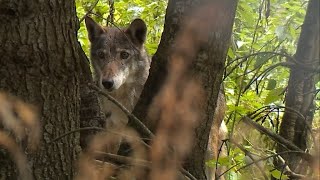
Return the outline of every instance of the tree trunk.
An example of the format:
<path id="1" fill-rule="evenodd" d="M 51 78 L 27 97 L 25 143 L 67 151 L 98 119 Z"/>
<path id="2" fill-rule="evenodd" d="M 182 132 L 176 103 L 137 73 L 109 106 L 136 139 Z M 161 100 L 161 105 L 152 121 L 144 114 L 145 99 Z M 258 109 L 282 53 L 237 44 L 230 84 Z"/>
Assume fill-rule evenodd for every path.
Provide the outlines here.
<path id="1" fill-rule="evenodd" d="M 315 108 L 314 104 L 315 94 L 315 80 L 316 70 L 319 70 L 319 0 L 310 0 L 308 6 L 306 15 L 299 40 L 296 53 L 294 57 L 297 62 L 297 66 L 291 69 L 288 85 L 288 89 L 285 100 L 286 109 L 283 118 L 280 129 L 280 135 L 293 143 L 304 151 L 308 148 L 308 141 L 312 124 Z M 301 159 L 299 155 L 289 154 L 283 156 L 283 157 L 290 169 L 297 173 L 306 173 L 304 168 L 305 166 L 300 164 Z M 285 147 L 278 145 L 277 151 L 280 152 L 286 151 Z M 296 168 L 300 165 L 300 169 Z M 310 70 L 314 68 L 314 71 Z"/>
<path id="2" fill-rule="evenodd" d="M 79 49 L 79 53 L 81 57 L 81 63 L 80 61 L 81 66 L 80 85 L 80 99 L 81 97 L 80 106 L 80 127 L 83 128 L 91 127 L 98 128 L 104 128 L 105 124 L 105 116 L 102 112 L 98 95 L 95 91 L 89 88 L 88 84 L 93 83 L 93 81 L 91 71 L 89 65 L 89 61 L 82 49 Z M 90 138 L 98 132 L 94 129 L 90 130 L 85 130 L 83 129 L 80 133 L 80 144 L 83 149 L 86 149 L 88 142 L 92 139 Z"/>
<path id="3" fill-rule="evenodd" d="M 221 82 L 226 54 L 229 44 L 236 7 L 237 1 L 227 0 L 220 0 L 212 1 L 202 0 L 198 1 L 186 0 L 171 0 L 168 5 L 164 29 L 159 47 L 152 60 L 150 74 L 140 99 L 133 113 L 139 118 L 153 131 L 157 128 L 157 122 L 152 122 L 147 116 L 147 112 L 154 97 L 163 85 L 168 73 L 167 68 L 170 52 L 175 50 L 172 45 L 179 31 L 183 31 L 183 25 L 188 23 L 187 16 L 193 17 L 192 11 L 204 5 L 209 2 L 212 2 L 214 6 L 212 12 L 215 16 L 211 19 L 206 19 L 210 25 L 210 34 L 203 46 L 195 47 L 200 49 L 194 62 L 189 72 L 202 82 L 202 86 L 205 91 L 206 100 L 202 110 L 204 114 L 201 121 L 196 128 L 194 133 L 195 143 L 192 148 L 192 152 L 184 166 L 198 179 L 206 179 L 205 170 L 205 158 L 210 130 L 212 125 L 217 126 L 221 125 L 213 121 L 214 112 L 216 107 L 216 103 Z M 202 18 L 199 23 L 204 20 Z M 137 132 L 143 132 L 142 130 Z M 144 137 L 146 135 L 142 133 Z"/>
<path id="4" fill-rule="evenodd" d="M 43 132 L 39 149 L 35 154 L 29 156 L 29 166 L 35 179 L 69 179 L 73 178 L 76 157 L 79 149 L 79 133 L 75 133 L 65 137 L 52 144 L 47 144 L 53 139 L 71 130 L 78 129 L 80 125 L 79 121 L 80 99 L 80 81 L 79 77 L 81 71 L 79 52 L 79 46 L 76 35 L 78 25 L 76 17 L 75 1 L 38 1 L 34 0 L 24 1 L 23 0 L 11 1 L 6 0 L 0 2 L 0 73 L 0 89 L 9 92 L 34 105 L 38 108 Z M 18 175 L 15 169 L 7 155 L 2 153 L 0 171 L 0 175 L 1 179 L 17 179 Z"/>

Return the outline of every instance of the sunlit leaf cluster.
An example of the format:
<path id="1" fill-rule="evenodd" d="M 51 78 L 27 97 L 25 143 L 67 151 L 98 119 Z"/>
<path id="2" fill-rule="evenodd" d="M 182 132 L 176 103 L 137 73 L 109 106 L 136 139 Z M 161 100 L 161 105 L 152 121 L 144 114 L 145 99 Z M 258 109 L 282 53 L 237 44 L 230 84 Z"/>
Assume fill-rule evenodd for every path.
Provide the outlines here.
<path id="1" fill-rule="evenodd" d="M 148 34 L 146 43 L 146 47 L 150 55 L 154 54 L 160 41 L 162 31 L 164 22 L 165 10 L 167 4 L 167 0 L 159 0 L 155 1 L 149 0 L 117 0 L 113 1 L 105 0 L 76 0 L 77 10 L 78 17 L 80 20 L 87 14 L 96 20 L 100 24 L 105 26 L 110 25 L 108 26 L 124 27 L 130 24 L 131 21 L 136 18 L 141 18 L 146 22 L 148 30 Z M 86 29 L 83 20 L 80 24 L 80 28 L 78 32 L 78 39 L 86 53 L 88 54 L 89 46 Z M 114 24 L 108 24 L 107 20 L 111 12 L 114 18 Z M 110 9 L 111 2 L 114 2 L 113 6 L 114 7 Z"/>
<path id="2" fill-rule="evenodd" d="M 230 136 L 244 144 L 250 152 L 254 152 L 259 155 L 265 156 L 274 150 L 275 144 L 266 136 L 254 131 L 253 129 L 244 129 L 247 127 L 237 126 L 242 117 L 263 107 L 269 107 L 265 116 L 256 118 L 259 123 L 277 133 L 283 110 L 277 106 L 284 106 L 284 97 L 286 90 L 290 73 L 289 68 L 282 66 L 282 63 L 290 61 L 296 50 L 299 37 L 306 10 L 307 1 L 303 0 L 288 1 L 278 0 L 267 0 L 263 1 L 247 0 L 239 1 L 234 26 L 234 30 L 230 47 L 228 53 L 224 80 L 228 106 L 227 119 Z M 231 148 L 229 151 L 229 158 L 234 160 L 229 166 L 237 165 L 229 171 L 229 179 L 257 179 L 262 174 L 254 167 L 239 170 L 243 165 L 245 159 L 236 161 L 234 155 L 237 148 Z M 266 175 L 287 180 L 287 177 L 273 167 L 272 160 L 264 161 L 263 165 Z M 239 137 L 243 131 L 251 132 Z"/>
<path id="3" fill-rule="evenodd" d="M 244 1 L 239 1 L 234 27 L 234 31 L 231 45 L 228 51 L 228 56 L 225 77 L 225 84 L 229 110 L 233 117 L 229 117 L 235 120 L 240 115 L 244 115 L 251 111 L 264 106 L 273 105 L 283 105 L 284 96 L 289 76 L 289 69 L 280 64 L 291 60 L 287 57 L 294 55 L 305 14 L 307 1 L 301 0 L 290 1 L 276 0 L 264 1 L 246 0 Z"/>

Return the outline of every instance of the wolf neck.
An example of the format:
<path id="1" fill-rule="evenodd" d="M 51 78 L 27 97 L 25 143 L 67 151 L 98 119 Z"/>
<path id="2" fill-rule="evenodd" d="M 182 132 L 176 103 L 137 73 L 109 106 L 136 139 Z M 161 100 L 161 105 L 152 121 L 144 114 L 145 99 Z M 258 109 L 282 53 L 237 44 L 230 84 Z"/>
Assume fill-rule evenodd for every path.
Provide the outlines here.
<path id="1" fill-rule="evenodd" d="M 114 98 L 123 105 L 131 112 L 133 109 L 141 93 L 143 86 L 137 85 L 136 85 L 133 87 L 128 84 L 125 84 L 117 90 L 117 91 L 109 93 Z M 139 86 L 141 87 L 138 87 Z"/>

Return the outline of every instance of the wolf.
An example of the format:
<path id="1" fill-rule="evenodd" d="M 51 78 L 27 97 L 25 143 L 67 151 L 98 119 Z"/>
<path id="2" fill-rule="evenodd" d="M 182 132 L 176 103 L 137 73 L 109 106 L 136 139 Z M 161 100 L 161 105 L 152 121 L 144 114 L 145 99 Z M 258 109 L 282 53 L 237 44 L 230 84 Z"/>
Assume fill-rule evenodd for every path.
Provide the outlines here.
<path id="1" fill-rule="evenodd" d="M 90 52 L 91 61 L 93 69 L 94 80 L 100 88 L 112 96 L 128 110 L 131 112 L 136 104 L 149 74 L 150 59 L 144 46 L 146 40 L 147 28 L 146 23 L 141 19 L 134 19 L 129 26 L 125 28 L 111 27 L 104 27 L 95 22 L 93 19 L 87 16 L 85 20 L 89 40 L 91 45 Z M 103 112 L 109 115 L 106 126 L 108 128 L 117 129 L 125 127 L 128 121 L 127 115 L 113 103 L 109 101 L 106 97 L 100 96 Z"/>

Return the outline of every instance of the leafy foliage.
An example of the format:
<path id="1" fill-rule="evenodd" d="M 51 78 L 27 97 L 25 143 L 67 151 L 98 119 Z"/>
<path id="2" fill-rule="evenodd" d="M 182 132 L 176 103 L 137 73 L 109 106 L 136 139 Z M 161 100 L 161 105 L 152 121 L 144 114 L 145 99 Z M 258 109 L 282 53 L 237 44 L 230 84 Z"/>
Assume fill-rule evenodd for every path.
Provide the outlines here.
<path id="1" fill-rule="evenodd" d="M 126 0 L 115 0 L 114 3 L 114 24 L 109 26 L 123 27 L 127 26 L 133 19 L 137 18 L 141 18 L 146 22 L 148 29 L 148 34 L 146 43 L 146 47 L 150 55 L 154 54 L 160 41 L 162 31 L 164 22 L 165 10 L 167 4 L 167 0 L 160 0 L 156 1 L 148 0 L 134 0 L 130 1 Z M 76 0 L 77 12 L 79 19 L 83 18 L 92 8 L 92 17 L 99 23 L 103 25 L 108 25 L 107 19 L 110 14 L 110 8 L 108 0 Z M 89 45 L 86 28 L 85 27 L 84 22 L 80 22 L 80 28 L 78 32 L 78 39 L 86 53 L 88 56 Z"/>
<path id="2" fill-rule="evenodd" d="M 228 110 L 226 119 L 231 137 L 241 140 L 245 149 L 256 154 L 260 157 L 263 157 L 274 154 L 275 144 L 269 140 L 269 138 L 253 130 L 243 136 L 235 135 L 241 131 L 247 131 L 246 127 L 236 126 L 240 122 L 241 117 L 258 109 L 264 107 L 270 107 L 267 116 L 257 118 L 261 124 L 275 132 L 278 132 L 279 119 L 282 115 L 282 111 L 278 106 L 284 106 L 284 96 L 288 82 L 289 73 L 289 69 L 282 66 L 282 63 L 292 60 L 289 57 L 294 55 L 306 10 L 307 0 L 296 0 L 292 1 L 278 0 L 264 0 L 260 1 L 250 0 L 239 1 L 235 19 L 234 30 L 230 47 L 227 53 L 227 60 L 224 79 Z M 148 37 L 146 47 L 151 56 L 155 53 L 160 40 L 164 22 L 165 10 L 167 4 L 167 0 L 160 0 L 156 1 L 148 0 L 134 0 L 130 1 L 126 0 L 114 0 L 114 10 L 109 6 L 111 1 L 105 0 L 76 0 L 77 9 L 79 20 L 90 11 L 92 12 L 92 17 L 101 24 L 108 24 L 107 20 L 110 12 L 114 14 L 114 25 L 120 27 L 128 25 L 130 21 L 137 17 L 141 18 L 147 23 L 148 29 Z M 246 154 L 237 147 L 230 146 L 228 157 L 221 157 L 217 160 L 211 160 L 207 162 L 208 166 L 214 168 L 217 166 L 228 166 L 229 170 L 228 175 L 228 179 L 257 179 L 262 176 L 256 168 L 241 168 L 248 163 Z M 271 159 L 267 159 L 263 164 L 267 175 L 277 178 L 288 179 L 288 177 L 279 171 L 274 169 Z M 80 28 L 78 32 L 78 39 L 86 53 L 88 54 L 89 45 L 84 22 L 80 22 Z M 319 101 L 316 101 L 316 107 L 320 106 Z M 316 86 L 320 88 L 320 80 Z M 319 119 L 317 123 L 319 127 Z"/>
<path id="3" fill-rule="evenodd" d="M 270 107 L 268 115 L 263 118 L 261 117 L 257 118 L 264 126 L 276 132 L 278 131 L 279 119 L 282 115 L 282 110 L 272 107 L 279 107 L 284 106 L 284 95 L 287 87 L 289 76 L 289 68 L 283 67 L 281 63 L 291 61 L 290 56 L 294 55 L 306 10 L 307 0 L 301 0 L 290 1 L 276 0 L 258 1 L 250 0 L 239 1 L 234 27 L 234 31 L 232 39 L 232 44 L 229 49 L 224 80 L 227 98 L 228 110 L 228 127 L 230 131 L 230 136 L 243 142 L 250 151 L 265 156 L 268 154 L 266 150 L 274 151 L 275 144 L 266 137 L 250 129 L 250 134 L 240 137 L 235 134 L 243 132 L 245 127 L 239 127 L 235 128 L 242 116 L 249 114 L 262 107 Z M 248 178 L 250 179 L 258 177 L 257 171 L 249 178 L 248 171 L 236 171 L 237 167 L 241 166 L 241 162 L 237 166 L 230 170 L 230 175 L 237 173 L 237 178 L 230 177 L 230 179 Z M 268 176 L 272 176 L 279 179 L 288 179 L 288 177 L 279 171 L 274 169 L 272 163 L 267 161 L 265 166 L 270 167 L 266 173 Z M 231 148 L 229 156 L 236 150 Z M 234 161 L 229 167 L 237 163 Z"/>
<path id="4" fill-rule="evenodd" d="M 282 105 L 283 93 L 287 84 L 288 76 L 288 69 L 277 66 L 270 70 L 268 68 L 272 65 L 287 61 L 286 55 L 293 55 L 295 51 L 299 33 L 304 17 L 306 5 L 306 1 L 290 1 L 290 2 L 278 0 L 257 2 L 252 0 L 239 1 L 234 28 L 233 43 L 228 52 L 228 58 L 225 81 L 228 98 L 236 97 L 236 99 L 230 101 L 229 106 L 245 106 L 245 111 L 236 111 L 241 114 L 245 114 L 259 107 L 272 104 Z M 248 109 L 248 104 L 253 105 Z"/>

